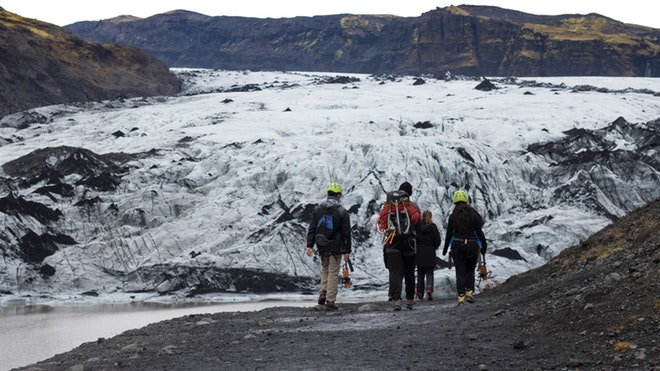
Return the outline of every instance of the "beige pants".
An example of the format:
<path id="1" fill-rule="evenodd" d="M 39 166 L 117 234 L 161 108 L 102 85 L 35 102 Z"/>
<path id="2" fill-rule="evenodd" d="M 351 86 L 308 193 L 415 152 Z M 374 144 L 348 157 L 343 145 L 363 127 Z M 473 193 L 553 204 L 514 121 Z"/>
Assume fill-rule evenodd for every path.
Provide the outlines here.
<path id="1" fill-rule="evenodd" d="M 321 255 L 322 269 L 321 276 L 320 291 L 326 291 L 326 297 L 328 302 L 335 302 L 336 300 L 338 289 L 338 275 L 340 270 L 342 255 L 334 255 L 323 253 Z"/>

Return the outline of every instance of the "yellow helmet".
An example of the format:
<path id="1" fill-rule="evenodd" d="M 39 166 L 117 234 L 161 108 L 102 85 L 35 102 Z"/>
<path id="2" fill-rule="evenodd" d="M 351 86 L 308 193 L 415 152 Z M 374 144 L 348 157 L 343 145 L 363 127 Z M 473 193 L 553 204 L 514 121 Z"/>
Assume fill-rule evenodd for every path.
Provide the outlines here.
<path id="1" fill-rule="evenodd" d="M 333 182 L 329 184 L 326 190 L 327 192 L 331 192 L 340 194 L 342 193 L 342 189 L 340 185 L 341 184 L 335 183 L 337 182 Z"/>
<path id="2" fill-rule="evenodd" d="M 462 190 L 457 190 L 453 195 L 453 203 L 462 202 L 468 203 L 469 200 L 468 195 L 466 191 L 461 189 Z"/>

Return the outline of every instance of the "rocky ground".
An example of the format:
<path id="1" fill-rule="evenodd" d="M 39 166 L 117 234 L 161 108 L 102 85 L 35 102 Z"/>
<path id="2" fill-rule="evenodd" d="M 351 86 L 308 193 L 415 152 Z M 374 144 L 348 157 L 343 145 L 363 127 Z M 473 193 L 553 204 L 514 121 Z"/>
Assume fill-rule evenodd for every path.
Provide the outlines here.
<path id="1" fill-rule="evenodd" d="M 327 312 L 321 308 L 273 308 L 255 312 L 224 313 L 188 316 L 129 331 L 112 338 L 84 344 L 71 351 L 20 369 L 25 370 L 326 370 L 334 369 L 357 370 L 409 369 L 414 370 L 538 370 L 561 369 L 616 370 L 660 370 L 660 284 L 660 200 L 634 212 L 578 245 L 566 250 L 542 267 L 514 277 L 496 288 L 477 295 L 477 303 L 457 308 L 453 300 L 419 302 L 413 310 L 394 312 L 387 301 L 344 305 L 336 312 Z"/>

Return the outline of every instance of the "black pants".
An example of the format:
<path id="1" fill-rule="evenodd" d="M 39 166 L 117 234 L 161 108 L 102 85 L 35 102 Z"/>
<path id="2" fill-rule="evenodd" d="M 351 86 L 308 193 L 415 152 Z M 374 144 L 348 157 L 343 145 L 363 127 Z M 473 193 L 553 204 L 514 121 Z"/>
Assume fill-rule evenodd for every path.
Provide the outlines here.
<path id="1" fill-rule="evenodd" d="M 415 283 L 415 257 L 414 253 L 402 253 L 401 251 L 394 249 L 386 249 L 387 260 L 387 264 L 389 271 L 389 298 L 393 300 L 397 300 L 401 299 L 402 289 L 402 281 L 405 281 L 405 293 L 406 299 L 414 299 Z"/>
<path id="2" fill-rule="evenodd" d="M 432 292 L 434 285 L 434 267 L 429 267 L 417 266 L 417 294 L 418 298 L 422 298 L 427 289 Z"/>
<path id="3" fill-rule="evenodd" d="M 456 274 L 456 283 L 457 293 L 459 296 L 465 294 L 466 290 L 474 290 L 475 286 L 475 271 L 478 261 L 477 255 L 472 253 L 468 254 L 469 251 L 474 251 L 474 248 L 468 248 L 464 246 L 462 241 L 452 243 L 452 249 L 451 254 L 454 262 Z M 477 244 L 476 250 L 478 255 L 479 248 Z M 472 243 L 476 244 L 476 242 L 472 241 L 468 244 Z M 468 256 L 469 255 L 475 255 L 473 256 Z"/>

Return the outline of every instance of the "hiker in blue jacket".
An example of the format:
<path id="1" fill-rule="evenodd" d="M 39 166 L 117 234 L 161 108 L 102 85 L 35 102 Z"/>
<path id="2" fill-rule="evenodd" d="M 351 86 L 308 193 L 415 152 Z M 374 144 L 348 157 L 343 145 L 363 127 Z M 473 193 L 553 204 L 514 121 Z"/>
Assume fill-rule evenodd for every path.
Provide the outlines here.
<path id="1" fill-rule="evenodd" d="M 336 300 L 338 288 L 338 277 L 340 269 L 342 255 L 347 262 L 351 251 L 351 225 L 348 211 L 339 203 L 342 195 L 342 188 L 338 183 L 334 182 L 327 187 L 327 199 L 315 208 L 313 216 L 308 229 L 306 254 L 311 257 L 313 253 L 315 244 L 321 259 L 322 268 L 318 304 L 325 305 L 327 310 L 337 310 Z M 332 231 L 327 235 L 319 233 L 322 228 L 326 233 L 328 224 L 324 224 L 327 218 L 331 219 Z"/>
<path id="2" fill-rule="evenodd" d="M 446 234 L 444 247 L 442 254 L 446 255 L 449 247 L 451 246 L 451 250 L 450 254 L 453 259 L 455 265 L 456 285 L 458 296 L 458 305 L 463 306 L 465 300 L 470 303 L 474 302 L 475 271 L 478 261 L 478 254 L 485 254 L 487 247 L 486 239 L 482 230 L 484 222 L 480 214 L 468 204 L 469 198 L 467 192 L 463 190 L 459 190 L 454 193 L 453 198 L 454 208 L 449 218 Z"/>

